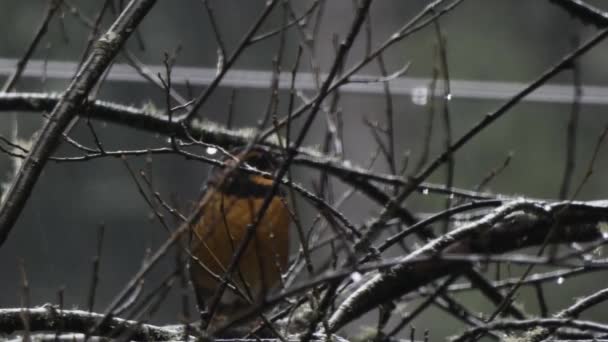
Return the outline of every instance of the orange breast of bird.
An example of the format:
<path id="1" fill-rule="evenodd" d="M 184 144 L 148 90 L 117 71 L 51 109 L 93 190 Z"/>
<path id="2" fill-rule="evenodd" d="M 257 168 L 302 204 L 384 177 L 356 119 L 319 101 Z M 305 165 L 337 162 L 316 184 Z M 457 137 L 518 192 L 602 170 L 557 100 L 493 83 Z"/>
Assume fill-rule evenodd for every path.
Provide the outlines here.
<path id="1" fill-rule="evenodd" d="M 253 223 L 273 181 L 257 176 L 246 176 L 247 182 L 239 184 L 240 188 L 229 187 L 225 189 L 209 187 L 201 202 L 201 218 L 194 227 L 191 243 L 191 251 L 195 260 L 191 264 L 191 277 L 198 297 L 208 301 L 219 285 L 218 277 L 223 277 L 239 245 L 246 235 L 248 226 Z M 227 289 L 220 303 L 226 306 L 239 305 L 257 301 L 270 290 L 278 286 L 281 278 L 281 273 L 285 271 L 288 263 L 289 228 L 289 213 L 283 198 L 278 193 L 272 199 L 262 218 L 255 228 L 255 234 L 240 257 L 236 271 L 231 275 L 230 282 L 240 290 L 241 295 L 237 295 L 234 290 Z"/>

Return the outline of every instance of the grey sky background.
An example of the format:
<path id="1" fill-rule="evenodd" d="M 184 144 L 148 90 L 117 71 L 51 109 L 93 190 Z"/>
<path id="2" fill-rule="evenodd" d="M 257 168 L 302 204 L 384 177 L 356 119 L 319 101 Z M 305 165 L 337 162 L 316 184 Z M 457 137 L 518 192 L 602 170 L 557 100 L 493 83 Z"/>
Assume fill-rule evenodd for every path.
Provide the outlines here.
<path id="1" fill-rule="evenodd" d="M 106 228 L 96 309 L 101 311 L 140 265 L 148 247 L 154 250 L 168 235 L 154 219 L 120 159 L 102 159 L 84 163 L 48 164 L 8 242 L 0 250 L 0 308 L 20 305 L 18 261 L 23 258 L 31 285 L 31 302 L 36 305 L 57 301 L 57 290 L 65 285 L 66 307 L 83 307 L 86 303 L 98 225 L 104 223 Z M 549 1 L 509 0 L 468 0 L 440 21 L 446 39 L 451 79 L 528 83 L 572 49 L 574 37 L 585 41 L 596 29 L 581 24 Z M 489 171 L 501 165 L 508 153 L 513 152 L 511 164 L 490 186 L 491 192 L 546 198 L 557 198 L 564 167 L 566 129 L 571 108 L 569 103 L 525 102 L 517 106 L 455 155 L 455 186 L 472 189 Z M 183 67 L 213 68 L 216 64 L 216 45 L 201 0 L 160 1 L 140 27 L 144 50 L 132 37 L 127 46 L 145 63 L 161 65 L 164 52 L 182 46 L 176 65 Z M 186 209 L 196 197 L 207 173 L 207 165 L 173 156 L 156 156 L 146 165 L 145 158 L 128 158 L 133 168 L 150 169 L 157 191 Z M 376 145 L 368 129 L 362 122 L 364 118 L 384 122 L 385 98 L 377 94 L 345 93 L 342 97 L 346 158 L 365 166 Z M 0 58 L 20 58 L 45 12 L 46 1 L 0 1 Z M 66 10 L 63 22 L 55 18 L 34 56 L 35 60 L 78 61 L 89 32 Z M 410 62 L 407 77 L 430 78 L 436 39 L 431 26 L 389 49 L 384 57 L 391 72 Z M 409 95 L 394 97 L 396 145 L 400 154 L 410 151 L 413 166 L 420 156 L 428 107 L 413 104 Z M 213 1 L 221 33 L 230 52 L 264 6 L 263 1 Z M 372 47 L 381 43 L 430 1 L 417 0 L 405 1 L 379 0 L 372 7 Z M 353 14 L 352 1 L 343 0 L 329 0 L 316 46 L 320 68 L 326 73 L 334 55 L 332 35 L 344 36 Z M 574 187 L 580 182 L 602 128 L 608 123 L 605 105 L 589 104 L 581 106 Z M 164 104 L 164 92 L 144 82 L 112 81 L 102 85 L 98 98 L 138 106 L 151 103 L 161 108 Z M 106 149 L 130 149 L 163 146 L 166 138 L 95 120 L 94 125 Z M 487 113 L 500 105 L 502 100 L 456 99 L 449 101 L 454 137 L 459 137 Z M 235 127 L 251 127 L 264 111 L 270 94 L 267 88 L 245 88 L 238 90 L 234 120 Z M 556 310 L 572 303 L 574 294 L 590 290 L 595 283 L 606 281 L 606 275 L 596 274 L 571 282 L 546 286 L 550 308 Z M 608 43 L 603 43 L 579 60 L 584 85 L 608 87 L 608 70 L 605 66 Z M 278 37 L 253 46 L 236 62 L 236 69 L 270 71 Z M 595 171 L 577 199 L 605 199 L 607 192 L 608 149 L 604 146 L 595 165 Z M 436 310 L 430 310 L 413 323 L 419 331 L 430 328 L 432 337 L 440 337 L 460 331 L 462 326 Z M 200 112 L 208 120 L 225 124 L 232 87 L 220 87 Z M 17 91 L 63 91 L 67 80 L 26 77 L 17 84 Z M 354 223 L 362 223 L 379 209 L 359 195 L 342 208 Z M 19 113 L 19 138 L 26 141 L 41 125 L 41 113 Z M 176 322 L 179 309 L 178 290 L 174 290 L 153 322 Z M 413 209 L 427 213 L 443 206 L 443 198 L 415 195 L 408 203 Z M 291 69 L 299 41 L 294 30 L 288 31 L 283 70 Z M 95 17 L 101 1 L 70 1 L 87 17 Z M 325 121 L 320 116 L 305 144 L 318 145 L 325 133 Z M 174 262 L 170 258 L 150 276 L 145 289 L 151 290 Z M 442 151 L 442 122 L 436 119 L 431 158 Z M 73 137 L 88 145 L 94 144 L 85 124 L 80 124 L 73 130 Z M 359 39 L 347 62 L 351 65 L 360 59 L 365 50 L 364 39 Z M 537 312 L 532 290 L 525 289 L 520 297 L 529 311 Z M 316 173 L 296 168 L 297 180 L 310 187 Z M 10 162 L 6 155 L 0 155 L 0 179 L 4 182 L 9 178 Z M 0 134 L 10 137 L 9 113 L 0 113 Z M 458 299 L 485 309 L 489 304 L 477 296 L 464 295 Z M 262 32 L 280 26 L 281 10 L 276 10 Z M 564 72 L 551 83 L 571 84 L 571 72 Z M 300 14 L 310 5 L 311 1 L 293 1 L 293 5 Z M 65 144 L 57 152 L 58 156 L 79 153 Z M 371 63 L 361 74 L 378 75 L 377 63 Z M 443 169 L 435 173 L 430 181 L 444 182 L 446 173 Z M 285 113 L 287 93 L 281 92 L 281 113 Z M 310 64 L 305 53 L 301 70 L 310 71 Z M 335 182 L 336 195 L 346 189 L 343 184 Z M 386 165 L 379 161 L 374 170 L 386 171 Z M 601 1 L 588 1 L 596 6 L 606 5 Z M 588 315 L 600 314 L 600 308 L 590 311 Z M 110 21 L 107 17 L 102 27 L 107 28 Z M 203 88 L 195 85 L 194 95 Z M 313 216 L 308 206 L 303 212 Z M 185 86 L 177 86 L 186 95 Z"/>

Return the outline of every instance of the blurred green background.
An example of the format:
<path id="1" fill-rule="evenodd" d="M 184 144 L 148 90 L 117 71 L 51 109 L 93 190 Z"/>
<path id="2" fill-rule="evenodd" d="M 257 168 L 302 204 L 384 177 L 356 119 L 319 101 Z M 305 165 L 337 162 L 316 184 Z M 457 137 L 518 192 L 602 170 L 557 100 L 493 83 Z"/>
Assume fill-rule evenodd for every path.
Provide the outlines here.
<path id="1" fill-rule="evenodd" d="M 0 250 L 0 307 L 17 307 L 20 302 L 18 261 L 23 258 L 31 288 L 31 304 L 56 303 L 58 289 L 64 285 L 66 307 L 85 307 L 91 275 L 91 259 L 95 251 L 97 227 L 103 223 L 106 227 L 96 308 L 101 311 L 139 267 L 147 248 L 154 250 L 168 236 L 149 210 L 120 159 L 107 159 L 71 164 L 48 164 L 7 243 Z M 584 40 L 594 34 L 594 27 L 585 26 L 548 1 L 510 0 L 467 0 L 440 21 L 446 40 L 451 79 L 529 82 L 571 50 L 574 36 Z M 513 109 L 455 154 L 455 187 L 472 188 L 492 169 L 498 167 L 510 151 L 514 154 L 510 166 L 489 185 L 491 190 L 498 193 L 556 199 L 564 170 L 567 122 L 571 111 L 571 104 L 524 102 Z M 140 28 L 144 49 L 132 38 L 127 46 L 145 63 L 161 65 L 164 53 L 181 46 L 177 66 L 215 67 L 216 45 L 201 1 L 159 1 Z M 170 156 L 154 157 L 148 165 L 143 158 L 128 158 L 134 168 L 150 169 L 157 191 L 185 207 L 196 197 L 208 171 L 204 164 Z M 344 117 L 345 156 L 360 165 L 366 165 L 376 143 L 362 121 L 364 117 L 384 122 L 385 100 L 383 96 L 344 93 L 340 104 Z M 0 58 L 19 58 L 27 47 L 45 11 L 46 1 L 0 1 Z M 90 32 L 66 9 L 49 25 L 49 31 L 32 58 L 77 62 Z M 436 39 L 431 26 L 389 49 L 384 56 L 389 70 L 397 70 L 408 60 L 412 64 L 407 76 L 431 77 Z M 428 109 L 413 104 L 409 96 L 394 96 L 396 143 L 399 154 L 411 150 L 411 165 L 420 157 Z M 224 41 L 231 52 L 262 9 L 265 1 L 212 1 Z M 608 122 L 603 105 L 581 105 L 573 189 L 582 179 L 600 132 Z M 420 0 L 402 1 L 380 0 L 372 5 L 373 46 L 377 46 L 429 2 Z M 332 34 L 345 35 L 353 15 L 352 0 L 328 0 L 316 47 L 322 71 L 327 71 L 333 57 Z M 105 149 L 129 149 L 162 146 L 167 138 L 111 124 L 93 121 Z M 160 108 L 164 106 L 164 92 L 146 83 L 110 82 L 104 84 L 97 98 L 138 106 L 151 102 Z M 501 101 L 456 98 L 449 103 L 454 137 L 459 137 L 487 113 L 501 105 Z M 600 273 L 546 286 L 550 310 L 558 310 L 572 303 L 575 297 L 588 293 L 608 278 Z M 234 120 L 235 127 L 250 127 L 263 115 L 269 96 L 268 89 L 238 89 Z M 605 67 L 608 43 L 603 43 L 579 60 L 584 85 L 607 86 L 608 72 Z M 238 69 L 271 70 L 279 36 L 249 48 L 235 64 Z M 413 322 L 419 332 L 429 328 L 432 340 L 461 331 L 463 325 L 432 309 Z M 607 146 L 602 147 L 592 175 L 577 199 L 606 198 Z M 225 124 L 231 88 L 220 87 L 201 111 L 206 119 Z M 342 208 L 355 223 L 362 223 L 378 210 L 363 196 L 356 196 Z M 67 80 L 24 78 L 17 84 L 17 91 L 63 91 Z M 41 113 L 19 112 L 19 138 L 27 140 L 41 125 Z M 180 309 L 176 289 L 152 321 L 176 323 Z M 414 196 L 408 205 L 426 213 L 442 207 L 443 198 Z M 283 70 L 291 68 L 299 41 L 296 31 L 288 30 Z M 93 18 L 99 11 L 102 1 L 71 1 L 81 14 Z M 320 116 L 305 144 L 319 145 L 324 135 L 325 120 Z M 93 140 L 82 120 L 71 134 L 78 140 L 93 147 Z M 436 120 L 431 158 L 442 151 L 442 121 Z M 518 298 L 531 313 L 538 311 L 533 291 L 525 289 Z M 149 277 L 148 290 L 173 266 L 171 257 Z M 458 298 L 479 311 L 491 308 L 478 296 L 463 295 Z M 0 155 L 0 175 L 3 183 L 9 179 L 11 164 L 6 155 Z M 279 5 L 261 31 L 278 27 L 283 17 Z M 316 173 L 296 168 L 297 180 L 310 187 Z M 0 113 L 0 135 L 10 136 L 10 113 Z M 364 51 L 364 41 L 359 38 L 348 64 L 358 61 Z M 570 84 L 571 72 L 564 72 L 551 83 Z M 293 1 L 294 8 L 301 13 L 310 5 L 311 1 Z M 430 180 L 443 183 L 446 174 L 440 169 Z M 377 63 L 373 63 L 361 73 L 378 74 Z M 74 149 L 62 145 L 57 154 L 75 154 Z M 306 53 L 301 68 L 311 70 Z M 386 171 L 386 164 L 378 161 L 375 170 Z M 106 16 L 102 28 L 106 29 L 114 15 Z M 335 183 L 336 194 L 346 189 L 343 184 Z M 599 320 L 602 309 L 589 313 Z M 284 113 L 286 98 L 283 92 L 281 105 Z M 601 7 L 606 2 L 588 1 Z M 374 325 L 375 312 L 368 323 Z M 195 95 L 203 88 L 195 87 Z"/>

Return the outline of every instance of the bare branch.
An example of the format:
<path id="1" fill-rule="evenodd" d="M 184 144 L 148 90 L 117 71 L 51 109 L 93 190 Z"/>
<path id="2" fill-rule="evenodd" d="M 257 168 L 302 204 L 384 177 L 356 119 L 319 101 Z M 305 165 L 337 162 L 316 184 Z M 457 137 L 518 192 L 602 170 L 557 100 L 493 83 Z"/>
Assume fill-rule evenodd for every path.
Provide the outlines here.
<path id="1" fill-rule="evenodd" d="M 19 216 L 45 164 L 59 142 L 61 134 L 82 107 L 88 93 L 92 89 L 118 52 L 133 30 L 138 25 L 154 4 L 156 0 L 133 0 L 122 14 L 110 28 L 98 41 L 93 51 L 79 72 L 72 81 L 65 94 L 59 101 L 50 115 L 51 119 L 47 121 L 36 141 L 30 153 L 23 163 L 20 170 L 7 193 L 0 209 L 0 246 L 5 242 L 15 222 Z"/>

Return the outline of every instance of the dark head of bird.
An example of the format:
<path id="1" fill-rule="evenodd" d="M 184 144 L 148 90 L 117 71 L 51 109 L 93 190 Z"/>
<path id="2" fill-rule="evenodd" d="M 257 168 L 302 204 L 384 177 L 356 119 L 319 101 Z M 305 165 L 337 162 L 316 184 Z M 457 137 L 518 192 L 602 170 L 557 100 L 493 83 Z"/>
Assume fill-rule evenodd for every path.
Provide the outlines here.
<path id="1" fill-rule="evenodd" d="M 239 148 L 231 150 L 229 154 L 224 157 L 224 161 L 225 167 L 214 167 L 211 171 L 209 179 L 209 185 L 217 188 L 227 195 L 263 197 L 270 190 L 273 180 L 270 178 L 243 170 L 251 167 L 259 171 L 267 172 L 272 174 L 280 165 L 280 161 L 278 157 L 270 151 L 263 147 L 255 146 L 249 149 Z"/>

